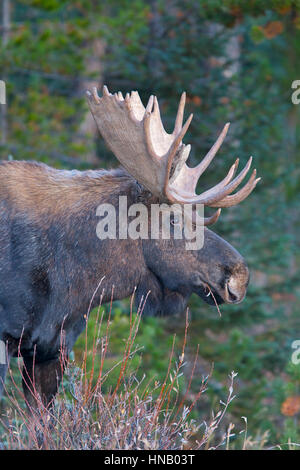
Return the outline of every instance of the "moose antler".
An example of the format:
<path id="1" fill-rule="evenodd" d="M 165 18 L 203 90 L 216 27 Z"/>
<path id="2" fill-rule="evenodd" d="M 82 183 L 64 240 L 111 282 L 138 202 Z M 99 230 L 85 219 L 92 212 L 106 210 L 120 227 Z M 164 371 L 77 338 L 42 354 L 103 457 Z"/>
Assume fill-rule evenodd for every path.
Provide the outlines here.
<path id="1" fill-rule="evenodd" d="M 203 204 L 207 206 L 220 208 L 215 214 L 204 221 L 205 226 L 214 223 L 218 218 L 222 207 L 229 207 L 237 204 L 243 200 L 252 192 L 260 178 L 256 178 L 256 169 L 252 174 L 246 185 L 235 194 L 231 194 L 241 183 L 250 169 L 252 156 L 241 172 L 233 180 L 239 161 L 235 161 L 225 178 L 215 186 L 199 195 L 196 194 L 196 188 L 199 178 L 214 158 L 228 131 L 229 123 L 225 125 L 217 140 L 205 157 L 196 167 L 191 168 L 186 165 L 186 161 L 189 155 L 191 146 L 183 144 L 182 140 L 187 131 L 192 119 L 192 113 L 183 126 L 183 119 L 186 96 L 185 91 L 181 96 L 174 128 L 172 134 L 167 133 L 162 124 L 158 102 L 156 96 L 151 96 L 145 109 L 137 91 L 127 93 L 124 100 L 121 92 L 113 94 L 109 93 L 108 88 L 103 86 L 103 97 L 99 97 L 96 88 L 87 92 L 90 108 L 99 130 L 107 144 L 127 171 L 151 192 L 162 200 L 174 203 Z"/>

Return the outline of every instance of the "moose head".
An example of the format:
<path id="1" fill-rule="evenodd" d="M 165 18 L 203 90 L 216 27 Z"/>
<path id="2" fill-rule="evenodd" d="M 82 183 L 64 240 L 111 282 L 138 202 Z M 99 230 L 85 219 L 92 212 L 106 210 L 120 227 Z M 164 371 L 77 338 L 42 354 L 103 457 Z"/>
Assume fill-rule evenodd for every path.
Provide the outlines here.
<path id="1" fill-rule="evenodd" d="M 196 293 L 208 303 L 240 303 L 244 298 L 249 280 L 248 268 L 242 256 L 228 243 L 206 227 L 218 221 L 222 208 L 233 206 L 241 202 L 252 192 L 260 178 L 256 178 L 256 170 L 254 169 L 247 183 L 237 193 L 231 194 L 244 179 L 250 169 L 252 156 L 239 174 L 234 176 L 240 160 L 235 161 L 224 179 L 212 188 L 198 195 L 196 189 L 200 177 L 214 158 L 226 135 L 229 127 L 228 122 L 208 153 L 196 167 L 190 168 L 186 163 L 191 149 L 191 145 L 185 145 L 182 141 L 192 120 L 192 113 L 183 126 L 183 120 L 186 97 L 184 92 L 181 97 L 173 131 L 170 135 L 165 131 L 161 118 L 158 102 L 156 96 L 151 96 L 145 109 L 137 91 L 127 93 L 124 99 L 122 92 L 111 94 L 104 85 L 103 96 L 99 97 L 96 88 L 87 92 L 90 108 L 100 132 L 108 146 L 125 169 L 138 183 L 140 187 L 139 201 L 143 201 L 146 206 L 156 203 L 162 203 L 167 213 L 171 206 L 174 210 L 173 217 L 169 217 L 169 223 L 174 227 L 168 240 L 163 239 L 162 234 L 154 240 L 147 236 L 141 243 L 142 254 L 146 265 L 146 274 L 141 276 L 137 291 L 137 301 L 147 292 L 151 292 L 144 313 L 173 313 L 183 310 L 191 294 Z M 203 243 L 198 250 L 187 251 L 185 241 L 174 238 L 174 231 L 177 224 L 176 209 L 191 204 L 190 223 L 203 225 L 204 229 Z M 218 208 L 212 216 L 199 219 L 196 208 L 200 205 Z M 178 224 L 182 224 L 181 217 Z"/>

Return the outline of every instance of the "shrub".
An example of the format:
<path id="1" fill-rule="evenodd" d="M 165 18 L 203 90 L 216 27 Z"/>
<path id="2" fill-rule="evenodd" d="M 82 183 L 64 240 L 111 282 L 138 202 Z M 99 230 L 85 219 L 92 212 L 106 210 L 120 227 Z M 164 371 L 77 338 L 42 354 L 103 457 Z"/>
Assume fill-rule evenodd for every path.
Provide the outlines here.
<path id="1" fill-rule="evenodd" d="M 185 392 L 181 393 L 183 369 L 185 365 L 184 359 L 188 328 L 188 311 L 186 317 L 185 333 L 180 356 L 176 361 L 174 350 L 175 338 L 174 338 L 165 379 L 160 383 L 143 375 L 142 379 L 137 379 L 136 355 L 142 349 L 135 343 L 143 308 L 142 304 L 137 313 L 133 315 L 131 302 L 130 317 L 130 331 L 124 346 L 123 358 L 108 370 L 104 369 L 110 338 L 110 326 L 111 308 L 106 322 L 104 322 L 104 311 L 99 307 L 94 328 L 92 355 L 88 357 L 87 345 L 80 366 L 70 359 L 69 364 L 64 364 L 63 341 L 61 351 L 61 365 L 66 367 L 64 379 L 55 400 L 49 408 L 45 408 L 35 388 L 34 383 L 28 384 L 36 399 L 36 408 L 24 407 L 24 393 L 15 381 L 11 371 L 10 375 L 14 385 L 7 393 L 7 399 L 10 405 L 1 419 L 2 432 L 0 443 L 2 449 L 92 450 L 117 449 L 127 450 L 132 449 L 164 449 L 171 450 L 208 448 L 224 416 L 228 406 L 233 399 L 233 381 L 236 374 L 231 373 L 227 400 L 221 403 L 221 408 L 208 422 L 198 423 L 191 417 L 191 411 L 207 388 L 209 376 L 202 378 L 198 391 L 191 401 L 188 397 L 193 379 L 197 372 L 198 349 L 195 355 L 191 375 L 185 386 Z M 106 382 L 116 368 L 120 368 L 113 387 L 105 387 Z M 228 436 L 222 436 L 219 446 L 225 443 Z M 86 327 L 85 339 L 87 344 L 88 332 Z M 20 373 L 22 373 L 20 361 L 18 361 Z M 96 360 L 101 365 L 95 368 Z"/>

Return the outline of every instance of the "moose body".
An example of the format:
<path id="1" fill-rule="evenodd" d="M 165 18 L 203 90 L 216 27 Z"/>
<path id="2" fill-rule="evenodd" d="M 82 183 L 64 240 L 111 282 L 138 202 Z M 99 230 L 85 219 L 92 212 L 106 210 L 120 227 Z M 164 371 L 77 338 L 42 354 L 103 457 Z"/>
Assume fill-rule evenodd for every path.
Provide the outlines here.
<path id="1" fill-rule="evenodd" d="M 126 195 L 128 206 L 140 202 L 148 206 L 161 201 L 161 197 L 142 179 L 122 168 L 116 170 L 76 171 L 57 170 L 40 163 L 14 161 L 0 163 L 0 341 L 6 346 L 7 364 L 0 364 L 0 389 L 4 382 L 9 357 L 21 355 L 24 361 L 24 374 L 29 378 L 23 383 L 26 402 L 34 407 L 34 399 L 28 384 L 33 382 L 45 405 L 49 404 L 56 392 L 62 373 L 60 358 L 62 332 L 64 337 L 64 348 L 67 356 L 85 326 L 87 311 L 98 303 L 101 295 L 103 303 L 109 301 L 113 295 L 114 300 L 126 298 L 135 292 L 137 305 L 148 295 L 143 314 L 165 315 L 183 312 L 192 293 L 196 293 L 208 303 L 238 303 L 244 298 L 249 280 L 249 273 L 244 259 L 233 247 L 213 232 L 205 228 L 203 248 L 197 251 L 187 251 L 184 242 L 171 236 L 169 240 L 135 239 L 99 239 L 96 234 L 98 220 L 97 208 L 100 204 L 109 203 L 117 208 L 119 196 Z M 219 199 L 220 206 L 234 204 L 223 203 L 227 196 L 223 191 Z M 225 177 L 224 187 L 231 185 Z M 252 179 L 252 190 L 257 181 Z M 177 147 L 182 147 L 180 138 Z"/>

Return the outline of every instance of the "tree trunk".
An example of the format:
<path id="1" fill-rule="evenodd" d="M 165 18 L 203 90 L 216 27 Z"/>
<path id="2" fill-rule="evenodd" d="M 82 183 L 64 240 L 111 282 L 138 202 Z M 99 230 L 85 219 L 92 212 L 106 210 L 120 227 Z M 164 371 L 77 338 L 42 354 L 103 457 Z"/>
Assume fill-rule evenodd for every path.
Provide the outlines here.
<path id="1" fill-rule="evenodd" d="M 97 73 L 97 80 L 93 79 L 88 79 L 81 82 L 80 88 L 83 94 L 89 89 L 96 85 L 100 88 L 102 84 L 103 70 L 101 60 L 104 54 L 105 48 L 105 43 L 101 40 L 95 40 L 91 48 L 91 53 L 86 61 L 86 75 Z M 88 135 L 88 139 L 91 139 L 91 142 L 97 138 L 98 134 L 97 128 L 91 112 L 88 110 L 80 126 L 79 131 L 79 135 Z M 92 150 L 87 154 L 84 157 L 85 160 L 90 163 L 99 163 L 99 159 L 96 153 L 96 146 L 94 146 Z"/>

